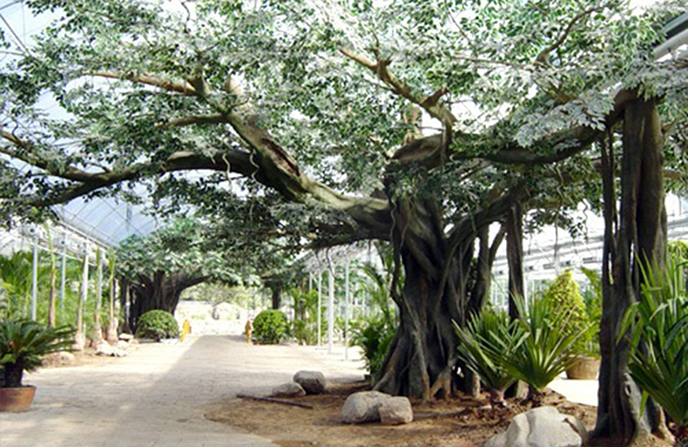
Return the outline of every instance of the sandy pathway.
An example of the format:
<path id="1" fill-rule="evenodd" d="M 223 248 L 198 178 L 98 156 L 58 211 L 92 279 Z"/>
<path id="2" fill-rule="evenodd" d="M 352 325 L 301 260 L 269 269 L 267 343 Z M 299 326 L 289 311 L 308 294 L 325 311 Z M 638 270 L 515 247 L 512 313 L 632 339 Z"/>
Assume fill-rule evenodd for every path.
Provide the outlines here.
<path id="1" fill-rule="evenodd" d="M 361 362 L 344 360 L 342 348 L 331 355 L 311 347 L 281 346 L 249 346 L 237 336 L 205 336 L 188 340 L 182 345 L 141 344 L 126 357 L 86 366 L 45 369 L 30 375 L 25 382 L 39 386 L 32 411 L 18 414 L 0 413 L 0 447 L 66 446 L 226 446 L 271 446 L 270 441 L 251 435 L 241 434 L 229 426 L 206 421 L 202 416 L 204 407 L 216 400 L 230 398 L 240 392 L 256 394 L 267 393 L 274 386 L 289 380 L 298 369 L 321 370 L 330 380 L 362 379 Z"/>

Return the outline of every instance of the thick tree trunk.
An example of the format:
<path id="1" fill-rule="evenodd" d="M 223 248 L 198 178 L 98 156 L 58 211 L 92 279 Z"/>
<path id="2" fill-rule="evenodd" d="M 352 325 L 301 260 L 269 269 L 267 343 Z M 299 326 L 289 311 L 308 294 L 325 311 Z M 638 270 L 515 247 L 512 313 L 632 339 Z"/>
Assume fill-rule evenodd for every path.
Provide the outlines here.
<path id="1" fill-rule="evenodd" d="M 661 427 L 660 412 L 652 401 L 648 401 L 644 414 L 640 415 L 640 392 L 628 373 L 629 342 L 626 336 L 616 342 L 620 324 L 626 309 L 639 298 L 641 279 L 639 262 L 657 262 L 662 266 L 666 235 L 666 218 L 662 180 L 662 157 L 663 141 L 659 116 L 655 100 L 644 101 L 639 99 L 625 109 L 623 132 L 623 151 L 621 171 L 621 208 L 617 216 L 614 186 L 614 167 L 613 146 L 610 141 L 608 152 L 603 150 L 603 168 L 605 211 L 605 235 L 603 261 L 603 312 L 600 331 L 600 343 L 602 358 L 599 380 L 599 393 L 598 416 L 594 436 L 598 438 L 608 438 L 626 444 Z"/>
<path id="2" fill-rule="evenodd" d="M 429 199 L 425 201 L 411 200 L 402 201 L 395 209 L 395 227 L 392 233 L 392 242 L 395 254 L 395 274 L 392 283 L 392 296 L 399 309 L 400 323 L 374 388 L 391 394 L 420 397 L 426 399 L 445 396 L 452 393 L 453 378 L 456 374 L 456 349 L 458 340 L 453 328 L 453 322 L 462 327 L 466 321 L 469 300 L 468 287 L 471 268 L 480 264 L 473 260 L 475 242 L 482 230 L 505 213 L 515 198 L 524 196 L 525 191 L 519 188 L 511 195 L 503 197 L 476 213 L 459 220 L 447 235 L 444 230 L 445 226 L 436 203 Z M 399 272 L 402 265 L 405 273 L 403 289 L 399 285 Z"/>
<path id="3" fill-rule="evenodd" d="M 271 299 L 272 309 L 275 310 L 279 310 L 279 309 L 281 305 L 281 287 L 277 286 L 273 286 L 272 288 L 271 286 Z"/>
<path id="4" fill-rule="evenodd" d="M 201 283 L 208 279 L 205 277 L 192 277 L 179 273 L 175 273 L 167 274 L 161 271 L 157 271 L 151 276 L 139 275 L 139 282 L 132 282 L 130 286 L 130 302 L 128 320 L 129 327 L 135 332 L 137 324 L 138 318 L 145 313 L 151 310 L 163 310 L 174 314 L 182 293 L 185 289 Z"/>

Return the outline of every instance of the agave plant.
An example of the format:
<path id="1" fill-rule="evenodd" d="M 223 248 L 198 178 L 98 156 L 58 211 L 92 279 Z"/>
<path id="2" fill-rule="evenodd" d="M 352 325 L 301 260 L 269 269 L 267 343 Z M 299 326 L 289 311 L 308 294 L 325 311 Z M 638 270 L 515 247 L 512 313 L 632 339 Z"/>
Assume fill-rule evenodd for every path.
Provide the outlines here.
<path id="1" fill-rule="evenodd" d="M 676 425 L 676 431 L 680 441 L 688 440 L 688 347 L 688 292 L 685 285 L 684 272 L 685 262 L 681 263 L 669 256 L 664 269 L 646 264 L 642 266 L 643 284 L 639 301 L 631 305 L 627 310 L 618 335 L 619 340 L 627 333 L 631 338 L 631 354 L 629 362 L 629 369 L 631 376 L 643 392 L 643 403 L 649 396 L 663 408 L 668 416 Z"/>
<path id="2" fill-rule="evenodd" d="M 517 379 L 529 384 L 531 396 L 541 393 L 547 385 L 577 361 L 577 355 L 572 349 L 575 343 L 590 327 L 583 326 L 574 331 L 563 331 L 561 322 L 569 316 L 564 312 L 560 312 L 550 300 L 529 298 L 527 312 L 525 306 L 525 299 L 515 299 L 519 315 L 518 323 L 526 335 L 510 355 L 504 355 L 497 351 L 493 351 L 493 355 L 498 359 L 503 367 Z"/>
<path id="3" fill-rule="evenodd" d="M 23 373 L 32 371 L 42 364 L 43 357 L 48 354 L 59 351 L 69 349 L 73 341 L 73 330 L 67 326 L 51 328 L 26 319 L 14 320 L 8 318 L 0 321 L 0 363 L 4 370 L 4 387 L 18 387 L 22 386 Z"/>
<path id="4" fill-rule="evenodd" d="M 499 357 L 510 357 L 523 341 L 524 336 L 527 336 L 518 322 L 509 320 L 509 316 L 504 312 L 498 312 L 490 308 L 484 310 L 478 315 L 474 315 L 463 329 L 454 322 L 454 329 L 461 342 L 457 348 L 459 357 L 466 365 L 470 369 L 476 373 L 485 387 L 490 391 L 490 395 L 494 404 L 504 403 L 504 393 L 516 380 L 515 376 L 502 366 Z"/>

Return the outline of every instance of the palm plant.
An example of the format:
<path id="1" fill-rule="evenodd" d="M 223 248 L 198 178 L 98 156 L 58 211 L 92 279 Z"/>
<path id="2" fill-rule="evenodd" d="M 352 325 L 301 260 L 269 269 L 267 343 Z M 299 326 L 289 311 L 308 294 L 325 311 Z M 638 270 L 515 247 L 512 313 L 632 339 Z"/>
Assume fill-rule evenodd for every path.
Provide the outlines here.
<path id="1" fill-rule="evenodd" d="M 631 305 L 627 310 L 618 335 L 618 341 L 629 333 L 631 341 L 631 354 L 629 362 L 629 369 L 631 376 L 643 392 L 643 402 L 650 397 L 661 406 L 669 417 L 676 425 L 676 432 L 680 442 L 685 442 L 688 438 L 688 338 L 688 292 L 685 285 L 684 268 L 686 262 L 679 262 L 670 255 L 664 269 L 645 264 L 642 268 L 643 284 L 639 301 Z"/>
<path id="2" fill-rule="evenodd" d="M 525 300 L 519 298 L 515 299 L 519 315 L 518 323 L 526 335 L 509 356 L 504 355 L 498 350 L 492 350 L 492 355 L 501 362 L 502 366 L 517 379 L 529 384 L 531 399 L 541 393 L 547 385 L 577 361 L 576 354 L 572 349 L 575 343 L 590 327 L 585 326 L 571 332 L 563 330 L 562 320 L 569 318 L 567 314 L 556 309 L 553 301 L 541 299 L 529 299 L 527 312 L 525 306 Z"/>
<path id="3" fill-rule="evenodd" d="M 0 322 L 0 363 L 3 367 L 4 373 L 4 387 L 22 387 L 23 372 L 32 371 L 42 364 L 43 356 L 55 352 L 67 349 L 71 346 L 73 338 L 73 331 L 69 326 L 54 327 L 46 327 L 27 319 L 13 320 L 6 318 Z"/>
<path id="4" fill-rule="evenodd" d="M 522 342 L 523 337 L 527 335 L 517 321 L 510 321 L 508 315 L 504 312 L 497 312 L 489 308 L 484 310 L 478 315 L 474 315 L 463 329 L 454 322 L 454 328 L 460 340 L 460 344 L 457 348 L 459 357 L 465 364 L 469 368 L 477 374 L 485 387 L 489 389 L 493 404 L 502 404 L 504 400 L 504 393 L 517 379 L 506 369 L 495 355 L 510 357 Z"/>

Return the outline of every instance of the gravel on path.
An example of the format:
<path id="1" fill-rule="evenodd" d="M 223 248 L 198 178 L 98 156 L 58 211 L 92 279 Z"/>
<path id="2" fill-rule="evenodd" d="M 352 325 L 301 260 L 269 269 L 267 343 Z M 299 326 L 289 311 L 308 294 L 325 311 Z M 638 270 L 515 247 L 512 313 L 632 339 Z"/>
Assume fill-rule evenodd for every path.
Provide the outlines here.
<path id="1" fill-rule="evenodd" d="M 269 440 L 241 433 L 229 426 L 208 421 L 203 418 L 203 408 L 216 400 L 232 398 L 239 393 L 259 395 L 266 394 L 275 386 L 290 380 L 295 372 L 302 369 L 322 371 L 329 380 L 359 380 L 363 378 L 362 362 L 358 359 L 345 361 L 343 348 L 338 348 L 332 353 L 312 347 L 288 346 L 250 346 L 239 336 L 192 336 L 183 343 L 173 344 L 146 343 L 136 346 L 127 357 L 75 367 L 46 368 L 29 375 L 24 382 L 39 387 L 32 410 L 24 413 L 0 413 L 0 447 L 103 446 L 107 447 L 168 446 L 272 446 Z"/>

